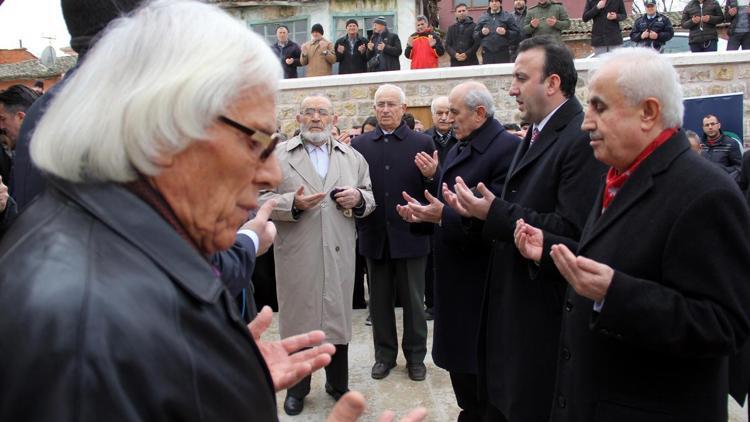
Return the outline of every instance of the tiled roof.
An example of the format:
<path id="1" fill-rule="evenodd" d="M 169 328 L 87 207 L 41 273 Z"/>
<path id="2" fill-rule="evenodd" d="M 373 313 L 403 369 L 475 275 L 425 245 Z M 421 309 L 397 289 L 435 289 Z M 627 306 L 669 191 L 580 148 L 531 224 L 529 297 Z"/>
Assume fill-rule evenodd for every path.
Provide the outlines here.
<path id="1" fill-rule="evenodd" d="M 66 72 L 75 65 L 78 57 L 72 56 L 62 56 L 57 58 L 56 62 L 52 67 L 48 67 L 42 64 L 40 60 L 29 60 L 21 62 L 9 64 L 4 64 L 0 65 L 0 81 L 20 79 L 43 79 L 60 75 Z"/>

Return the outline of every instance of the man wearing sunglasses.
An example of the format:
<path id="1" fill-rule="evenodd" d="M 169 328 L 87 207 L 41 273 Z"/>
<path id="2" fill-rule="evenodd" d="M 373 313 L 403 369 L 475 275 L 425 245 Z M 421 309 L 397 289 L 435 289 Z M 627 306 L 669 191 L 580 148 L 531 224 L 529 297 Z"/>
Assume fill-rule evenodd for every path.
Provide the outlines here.
<path id="1" fill-rule="evenodd" d="M 325 391 L 337 401 L 348 389 L 348 347 L 352 334 L 351 318 L 355 268 L 355 219 L 368 215 L 375 207 L 367 162 L 360 153 L 332 137 L 332 129 L 337 120 L 330 100 L 322 95 L 312 95 L 302 101 L 297 121 L 300 125 L 300 135 L 278 145 L 275 151 L 284 176 L 281 185 L 261 195 L 261 202 L 275 200 L 276 204 L 271 214 L 279 233 L 274 248 L 281 337 L 287 338 L 313 330 L 322 330 L 326 335 L 327 340 L 336 346 L 336 352 L 326 370 Z M 290 415 L 300 414 L 304 407 L 304 398 L 310 393 L 310 376 L 288 389 L 284 405 L 285 412 Z"/>

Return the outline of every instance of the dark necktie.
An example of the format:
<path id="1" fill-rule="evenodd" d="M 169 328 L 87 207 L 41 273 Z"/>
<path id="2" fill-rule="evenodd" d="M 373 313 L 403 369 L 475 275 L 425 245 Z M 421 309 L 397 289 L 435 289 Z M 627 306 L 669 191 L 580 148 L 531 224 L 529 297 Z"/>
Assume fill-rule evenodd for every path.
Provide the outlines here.
<path id="1" fill-rule="evenodd" d="M 531 146 L 538 140 L 540 133 L 540 131 L 536 128 L 534 128 L 532 132 L 532 135 L 530 139 L 530 146 Z"/>

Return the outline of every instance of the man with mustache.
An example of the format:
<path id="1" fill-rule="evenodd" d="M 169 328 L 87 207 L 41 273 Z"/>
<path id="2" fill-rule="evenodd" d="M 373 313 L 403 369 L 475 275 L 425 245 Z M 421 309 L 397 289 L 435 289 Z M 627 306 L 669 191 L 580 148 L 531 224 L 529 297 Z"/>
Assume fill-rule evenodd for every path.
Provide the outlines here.
<path id="1" fill-rule="evenodd" d="M 351 316 L 354 282 L 355 258 L 355 219 L 368 215 L 375 207 L 370 180 L 368 164 L 359 152 L 332 137 L 332 129 L 337 120 L 330 100 L 322 95 L 313 95 L 303 99 L 297 119 L 301 130 L 300 135 L 278 145 L 276 151 L 282 170 L 283 180 L 278 187 L 263 194 L 260 201 L 276 200 L 276 205 L 271 214 L 279 234 L 274 246 L 281 338 L 287 338 L 312 330 L 323 330 L 329 342 L 336 346 L 336 352 L 326 370 L 326 392 L 336 400 L 348 391 L 348 344 L 352 336 Z M 285 412 L 291 416 L 303 411 L 305 397 L 310 391 L 310 376 L 288 389 L 284 405 Z"/>

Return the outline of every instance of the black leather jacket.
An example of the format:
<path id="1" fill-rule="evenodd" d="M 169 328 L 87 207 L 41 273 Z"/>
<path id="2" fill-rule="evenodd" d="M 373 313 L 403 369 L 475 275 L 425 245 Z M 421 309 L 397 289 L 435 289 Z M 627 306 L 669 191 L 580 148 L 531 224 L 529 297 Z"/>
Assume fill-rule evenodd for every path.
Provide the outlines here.
<path id="1" fill-rule="evenodd" d="M 0 349 L 0 420 L 47 421 L 231 421 L 243 416 L 258 421 L 277 420 L 275 397 L 269 372 L 232 299 L 204 257 L 193 248 L 147 204 L 120 186 L 109 184 L 75 184 L 50 179 L 47 190 L 15 222 L 0 243 L 0 335 L 3 340 Z"/>

